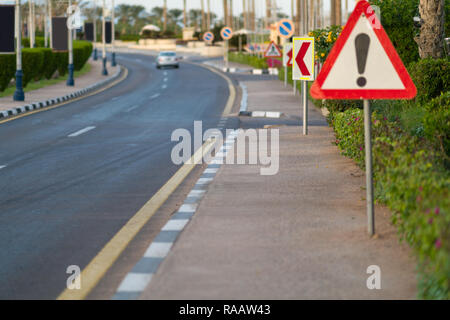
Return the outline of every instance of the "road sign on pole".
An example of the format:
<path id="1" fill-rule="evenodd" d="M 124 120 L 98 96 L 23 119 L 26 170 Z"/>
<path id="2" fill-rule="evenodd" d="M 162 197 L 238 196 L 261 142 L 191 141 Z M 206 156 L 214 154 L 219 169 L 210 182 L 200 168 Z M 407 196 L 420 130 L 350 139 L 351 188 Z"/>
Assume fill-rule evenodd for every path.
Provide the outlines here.
<path id="1" fill-rule="evenodd" d="M 305 80 L 310 81 L 314 80 L 314 41 L 314 37 L 297 37 L 293 39 L 293 57 L 294 55 L 293 64 L 293 71 L 292 75 L 294 80 Z"/>
<path id="2" fill-rule="evenodd" d="M 214 34 L 212 32 L 208 31 L 203 34 L 203 39 L 205 42 L 210 43 L 214 40 Z"/>
<path id="3" fill-rule="evenodd" d="M 394 99 L 413 98 L 416 94 L 416 89 L 407 71 L 370 5 L 367 1 L 360 1 L 356 6 L 346 25 L 327 58 L 316 80 L 311 88 L 311 95 L 317 99 Z"/>
<path id="4" fill-rule="evenodd" d="M 233 34 L 233 32 L 231 28 L 226 26 L 222 28 L 220 33 L 223 40 L 228 40 L 232 38 Z"/>
<path id="5" fill-rule="evenodd" d="M 295 29 L 294 24 L 291 20 L 287 19 L 283 19 L 278 22 L 277 27 L 278 35 L 282 38 L 283 38 L 287 39 L 292 37 L 294 33 Z"/>
<path id="6" fill-rule="evenodd" d="M 326 60 L 319 75 L 310 90 L 312 97 L 319 99 L 364 99 L 365 158 L 366 176 L 366 196 L 368 227 L 368 232 L 371 237 L 375 232 L 373 193 L 372 158 L 371 125 L 371 112 L 369 99 L 412 99 L 416 94 L 416 88 L 401 60 L 378 19 L 373 9 L 367 1 L 361 1 L 357 4 L 346 25 Z"/>
<path id="7" fill-rule="evenodd" d="M 283 66 L 287 67 L 291 67 L 292 65 L 293 50 L 292 52 L 293 47 L 292 43 L 286 43 L 283 47 Z"/>
<path id="8" fill-rule="evenodd" d="M 264 53 L 264 57 L 268 58 L 272 58 L 277 57 L 277 58 L 282 57 L 282 55 L 281 51 L 277 45 L 272 41 L 267 48 Z"/>
<path id="9" fill-rule="evenodd" d="M 314 80 L 315 73 L 314 62 L 315 55 L 314 48 L 314 37 L 297 37 L 293 39 L 293 69 L 292 74 L 293 80 L 302 80 L 302 94 L 303 116 L 303 134 L 306 135 L 308 134 L 308 99 L 307 90 L 308 86 L 306 81 L 310 81 Z"/>
<path id="10" fill-rule="evenodd" d="M 292 43 L 285 43 L 283 47 L 283 57 L 284 75 L 284 82 L 285 88 L 287 85 L 287 81 L 288 67 L 292 67 L 292 59 L 293 53 L 292 48 L 293 50 Z"/>

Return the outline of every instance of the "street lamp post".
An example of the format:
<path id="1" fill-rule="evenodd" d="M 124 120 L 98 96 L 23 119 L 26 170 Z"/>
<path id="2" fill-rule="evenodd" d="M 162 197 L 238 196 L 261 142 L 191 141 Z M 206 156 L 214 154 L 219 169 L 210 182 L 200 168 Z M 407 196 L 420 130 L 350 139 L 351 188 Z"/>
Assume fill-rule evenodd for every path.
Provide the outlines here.
<path id="1" fill-rule="evenodd" d="M 97 54 L 96 39 L 97 41 L 97 32 L 96 25 L 97 27 L 96 15 L 97 9 L 96 4 L 96 0 L 94 0 L 94 8 L 93 25 L 93 41 L 94 51 L 93 60 L 97 61 L 96 60 L 98 59 Z"/>
<path id="2" fill-rule="evenodd" d="M 67 82 L 66 81 L 67 86 L 74 86 L 74 80 L 73 75 L 74 71 L 73 58 L 73 44 L 72 39 L 73 33 L 72 24 L 70 24 L 68 28 L 68 48 L 69 54 L 68 52 L 69 60 L 68 69 L 69 73 L 68 77 Z M 72 12 L 72 0 L 69 0 L 68 6 L 68 14 L 70 10 L 70 15 Z"/>
<path id="3" fill-rule="evenodd" d="M 115 33 L 115 5 L 114 0 L 111 0 L 112 2 L 111 24 L 111 45 L 112 59 L 111 66 L 116 66 L 115 51 L 114 52 Z"/>
<path id="4" fill-rule="evenodd" d="M 52 1 L 50 0 L 48 2 L 48 9 L 49 27 L 49 40 L 50 48 L 53 48 L 53 35 L 52 18 Z"/>
<path id="5" fill-rule="evenodd" d="M 22 81 L 23 77 L 22 66 L 22 61 L 21 38 L 21 23 L 20 4 L 21 6 L 20 0 L 16 0 L 15 5 L 15 24 L 16 46 L 16 89 L 13 97 L 14 101 L 24 101 L 23 83 Z"/>
<path id="6" fill-rule="evenodd" d="M 107 60 L 106 55 L 106 22 L 105 15 L 106 11 L 105 4 L 105 0 L 103 0 L 102 20 L 102 56 L 103 64 L 102 75 L 108 75 L 108 73 L 106 65 Z"/>
<path id="7" fill-rule="evenodd" d="M 48 47 L 48 0 L 45 0 L 44 10 L 45 14 L 44 15 L 44 47 Z"/>

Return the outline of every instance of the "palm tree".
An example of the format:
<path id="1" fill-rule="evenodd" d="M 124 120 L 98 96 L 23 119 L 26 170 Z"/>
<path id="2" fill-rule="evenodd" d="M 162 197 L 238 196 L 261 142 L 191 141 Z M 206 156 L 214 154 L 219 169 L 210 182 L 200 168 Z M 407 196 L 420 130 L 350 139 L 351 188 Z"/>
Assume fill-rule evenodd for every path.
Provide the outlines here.
<path id="1" fill-rule="evenodd" d="M 335 5 L 335 25 L 341 25 L 342 23 L 342 12 L 341 7 L 342 9 L 341 0 L 335 0 L 336 4 Z"/>
<path id="2" fill-rule="evenodd" d="M 445 4 L 444 0 L 420 0 L 419 7 L 419 11 L 422 22 L 419 36 L 415 38 L 419 48 L 419 54 L 422 59 L 430 57 L 435 58 L 442 58 L 444 55 L 444 40 Z"/>
<path id="3" fill-rule="evenodd" d="M 223 0 L 224 17 L 224 25 L 227 25 L 228 21 L 228 2 L 227 0 Z"/>
<path id="4" fill-rule="evenodd" d="M 201 18 L 202 22 L 201 20 L 202 31 L 205 31 L 206 29 L 206 24 L 204 8 L 204 2 L 205 1 L 201 0 Z"/>
<path id="5" fill-rule="evenodd" d="M 163 31 L 164 33 L 167 29 L 167 0 L 164 0 L 163 11 Z"/>
<path id="6" fill-rule="evenodd" d="M 183 21 L 184 27 L 187 27 L 187 19 L 186 4 L 186 0 L 183 0 Z"/>
<path id="7" fill-rule="evenodd" d="M 210 30 L 211 24 L 211 19 L 210 4 L 210 0 L 207 0 L 207 29 Z"/>

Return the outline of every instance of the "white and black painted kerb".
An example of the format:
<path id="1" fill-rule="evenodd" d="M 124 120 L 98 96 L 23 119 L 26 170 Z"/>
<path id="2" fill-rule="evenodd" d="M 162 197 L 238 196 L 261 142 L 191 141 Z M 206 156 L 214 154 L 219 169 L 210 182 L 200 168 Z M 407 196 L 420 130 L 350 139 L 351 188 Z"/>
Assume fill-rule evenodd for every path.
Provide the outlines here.
<path id="1" fill-rule="evenodd" d="M 54 98 L 39 102 L 34 102 L 23 106 L 15 107 L 11 109 L 3 111 L 0 111 L 0 119 L 2 119 L 25 113 L 31 111 L 36 110 L 47 107 L 57 104 L 80 97 L 90 93 L 110 83 L 118 78 L 123 72 L 123 68 L 120 66 L 112 77 L 98 82 L 92 85 L 87 87 L 63 96 Z"/>
<path id="2" fill-rule="evenodd" d="M 160 232 L 149 246 L 141 259 L 126 276 L 121 283 L 112 299 L 115 300 L 132 300 L 137 299 L 151 281 L 152 277 L 157 271 L 160 264 L 168 254 L 174 243 L 182 231 L 194 215 L 201 200 L 206 192 L 208 186 L 213 180 L 218 170 L 225 160 L 227 153 L 234 145 L 238 130 L 233 130 L 227 137 L 224 144 L 200 177 L 180 208 L 163 227 Z M 221 121 L 225 120 L 219 127 L 223 127 L 226 119 L 222 117 Z"/>

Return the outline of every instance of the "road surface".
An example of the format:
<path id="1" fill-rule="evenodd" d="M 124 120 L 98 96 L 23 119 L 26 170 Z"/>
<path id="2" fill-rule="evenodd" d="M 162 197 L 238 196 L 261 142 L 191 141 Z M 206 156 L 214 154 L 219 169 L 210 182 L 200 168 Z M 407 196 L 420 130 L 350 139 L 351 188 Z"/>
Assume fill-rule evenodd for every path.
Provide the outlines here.
<path id="1" fill-rule="evenodd" d="M 146 55 L 120 54 L 116 60 L 129 69 L 128 79 L 101 93 L 49 111 L 41 112 L 12 121 L 0 124 L 0 299 L 55 299 L 65 289 L 67 276 L 66 269 L 69 265 L 78 265 L 82 270 L 113 236 L 176 171 L 178 167 L 171 162 L 170 155 L 174 143 L 170 139 L 172 131 L 179 128 L 193 129 L 193 120 L 202 120 L 204 129 L 217 126 L 229 94 L 227 82 L 217 74 L 196 65 L 182 63 L 179 69 L 157 70 L 154 65 L 154 58 Z"/>

